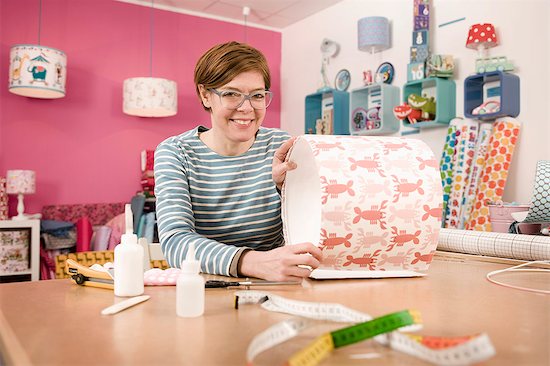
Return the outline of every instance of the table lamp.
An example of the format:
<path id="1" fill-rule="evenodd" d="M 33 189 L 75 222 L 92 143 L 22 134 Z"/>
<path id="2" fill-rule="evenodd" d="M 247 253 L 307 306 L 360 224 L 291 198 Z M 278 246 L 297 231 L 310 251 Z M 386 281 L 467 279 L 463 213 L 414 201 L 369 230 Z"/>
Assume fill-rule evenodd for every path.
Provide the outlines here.
<path id="1" fill-rule="evenodd" d="M 481 24 L 475 24 L 469 27 L 468 37 L 466 41 L 466 48 L 477 49 L 478 53 L 478 58 L 484 58 L 484 50 L 490 48 L 494 47 L 498 45 L 498 39 L 496 34 L 494 25 L 487 23 Z"/>
<path id="2" fill-rule="evenodd" d="M 31 215 L 24 215 L 24 194 L 34 194 L 36 190 L 35 187 L 35 172 L 28 170 L 7 170 L 7 194 L 18 194 L 17 216 L 12 217 L 13 220 L 22 220 L 29 219 Z"/>

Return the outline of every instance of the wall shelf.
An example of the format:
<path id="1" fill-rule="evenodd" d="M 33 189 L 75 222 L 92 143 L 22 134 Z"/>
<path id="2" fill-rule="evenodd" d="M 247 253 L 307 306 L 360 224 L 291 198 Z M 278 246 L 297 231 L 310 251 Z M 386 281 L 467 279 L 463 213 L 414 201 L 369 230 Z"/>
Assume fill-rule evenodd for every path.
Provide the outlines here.
<path id="1" fill-rule="evenodd" d="M 486 73 L 473 75 L 466 78 L 464 82 L 464 117 L 482 120 L 492 120 L 504 116 L 517 117 L 520 112 L 520 80 L 518 76 L 500 71 L 496 71 Z M 494 111 L 488 110 L 481 114 L 474 113 L 473 110 L 490 101 L 496 101 L 501 105 Z"/>
<path id="2" fill-rule="evenodd" d="M 329 89 L 329 90 L 307 95 L 305 99 L 305 134 L 316 134 L 316 123 L 318 119 L 322 119 L 323 105 L 324 104 L 323 100 L 330 100 L 332 97 L 332 117 L 333 119 L 332 134 L 337 135 L 349 135 L 349 93 L 344 91 L 340 91 L 333 89 Z"/>
<path id="3" fill-rule="evenodd" d="M 399 131 L 400 124 L 393 112 L 393 108 L 399 104 L 399 97 L 400 91 L 399 87 L 387 84 L 374 84 L 352 90 L 350 94 L 350 106 L 351 114 L 349 118 L 350 127 L 349 128 L 352 135 L 374 135 L 392 133 Z"/>
<path id="4" fill-rule="evenodd" d="M 412 124 L 407 121 L 409 120 L 404 120 L 404 125 L 416 128 L 439 127 L 448 125 L 452 119 L 456 117 L 456 86 L 454 81 L 449 79 L 434 77 L 429 77 L 425 79 L 407 82 L 404 86 L 403 91 L 403 101 L 406 103 L 410 94 L 417 94 L 426 97 L 434 97 L 436 102 L 436 111 L 434 120 L 422 121 Z"/>

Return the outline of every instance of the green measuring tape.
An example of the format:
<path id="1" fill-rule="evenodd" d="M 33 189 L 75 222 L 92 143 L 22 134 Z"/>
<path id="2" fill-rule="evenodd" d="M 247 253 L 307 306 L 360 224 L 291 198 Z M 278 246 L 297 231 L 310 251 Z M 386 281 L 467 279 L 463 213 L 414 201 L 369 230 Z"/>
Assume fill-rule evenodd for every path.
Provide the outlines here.
<path id="1" fill-rule="evenodd" d="M 310 345 L 293 355 L 288 361 L 288 365 L 295 366 L 312 366 L 317 364 L 326 357 L 335 348 L 342 347 L 369 339 L 381 334 L 387 333 L 409 325 L 418 324 L 421 320 L 418 312 L 409 310 L 406 310 L 379 317 L 369 321 L 324 334 L 313 341 Z"/>

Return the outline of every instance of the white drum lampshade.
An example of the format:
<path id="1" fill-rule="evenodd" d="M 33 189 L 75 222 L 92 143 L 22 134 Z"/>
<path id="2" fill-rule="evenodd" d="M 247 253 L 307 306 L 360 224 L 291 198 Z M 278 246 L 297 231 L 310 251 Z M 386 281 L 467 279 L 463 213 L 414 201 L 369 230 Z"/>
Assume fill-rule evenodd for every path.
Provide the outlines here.
<path id="1" fill-rule="evenodd" d="M 176 115 L 177 111 L 177 85 L 175 81 L 162 78 L 144 77 L 135 77 L 124 80 L 123 87 L 123 112 L 129 115 L 145 117 L 166 117 Z"/>
<path id="2" fill-rule="evenodd" d="M 6 190 L 7 194 L 18 194 L 18 204 L 17 208 L 18 214 L 17 216 L 13 217 L 13 219 L 18 220 L 22 220 L 27 219 L 27 215 L 24 214 L 24 205 L 23 196 L 26 194 L 34 194 L 36 190 L 35 181 L 35 172 L 30 170 L 7 170 L 7 185 Z"/>
<path id="3" fill-rule="evenodd" d="M 379 16 L 369 16 L 358 20 L 358 48 L 359 50 L 373 53 L 382 51 L 390 48 L 390 30 L 389 21 L 387 18 Z"/>
<path id="4" fill-rule="evenodd" d="M 9 84 L 9 92 L 19 95 L 36 98 L 49 99 L 61 98 L 65 96 L 66 92 L 65 88 L 67 67 L 67 58 L 64 52 L 54 48 L 39 45 L 23 44 L 12 46 L 10 53 Z"/>

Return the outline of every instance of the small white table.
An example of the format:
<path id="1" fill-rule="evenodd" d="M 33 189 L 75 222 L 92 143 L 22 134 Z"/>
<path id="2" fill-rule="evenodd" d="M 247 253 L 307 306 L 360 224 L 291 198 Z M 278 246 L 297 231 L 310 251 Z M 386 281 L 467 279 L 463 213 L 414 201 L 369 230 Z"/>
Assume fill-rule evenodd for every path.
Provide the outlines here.
<path id="1" fill-rule="evenodd" d="M 4 277 L 19 275 L 31 275 L 31 281 L 39 281 L 40 232 L 40 220 L 0 220 L 0 282 L 3 282 Z"/>

